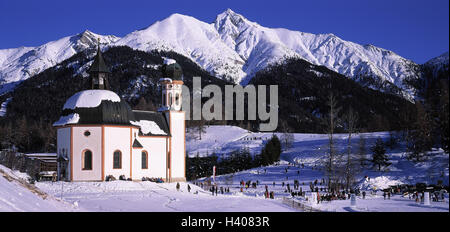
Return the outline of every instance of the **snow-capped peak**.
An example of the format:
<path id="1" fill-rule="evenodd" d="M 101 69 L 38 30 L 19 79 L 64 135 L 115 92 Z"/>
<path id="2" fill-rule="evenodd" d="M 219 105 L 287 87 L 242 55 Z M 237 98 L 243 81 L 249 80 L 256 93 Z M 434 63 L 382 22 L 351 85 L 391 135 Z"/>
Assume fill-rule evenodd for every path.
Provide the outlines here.
<path id="1" fill-rule="evenodd" d="M 23 47 L 12 49 L 0 49 L 0 84 L 18 83 L 32 76 L 37 74 L 50 67 L 54 66 L 63 60 L 67 59 L 75 54 L 88 48 L 93 48 L 97 45 L 97 41 L 99 38 L 101 44 L 105 45 L 110 44 L 118 40 L 118 37 L 111 35 L 102 35 L 96 34 L 86 29 L 84 32 L 71 36 L 69 36 L 53 41 L 47 43 L 37 47 Z M 0 88 L 0 95 L 8 91 L 15 86 L 13 85 L 8 88 Z"/>
<path id="2" fill-rule="evenodd" d="M 135 31 L 122 38 L 98 35 L 87 30 L 77 35 L 65 38 L 34 48 L 26 47 L 0 50 L 0 82 L 9 83 L 25 79 L 67 58 L 81 50 L 96 44 L 96 38 L 100 38 L 101 42 L 114 46 L 125 46 L 144 51 L 158 50 L 171 51 L 184 55 L 215 76 L 228 79 L 245 85 L 250 81 L 254 74 L 272 64 L 280 63 L 289 58 L 294 57 L 306 60 L 316 65 L 321 65 L 356 80 L 364 78 L 374 78 L 376 82 L 391 84 L 397 86 L 411 96 L 411 91 L 404 86 L 403 81 L 406 77 L 418 77 L 418 65 L 388 50 L 371 45 L 362 45 L 344 40 L 333 34 L 314 34 L 280 28 L 267 28 L 249 20 L 229 8 L 215 17 L 215 21 L 211 23 L 205 23 L 193 17 L 175 13 L 163 20 L 155 22 L 145 29 Z"/>

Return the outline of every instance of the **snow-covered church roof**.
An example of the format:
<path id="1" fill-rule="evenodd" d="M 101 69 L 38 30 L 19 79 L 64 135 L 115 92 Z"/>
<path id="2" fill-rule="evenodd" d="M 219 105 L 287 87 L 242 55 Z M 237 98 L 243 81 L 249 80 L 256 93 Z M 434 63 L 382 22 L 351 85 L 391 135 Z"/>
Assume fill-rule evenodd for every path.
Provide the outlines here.
<path id="1" fill-rule="evenodd" d="M 85 108 L 91 108 L 96 107 L 100 105 L 102 101 L 107 100 L 114 102 L 120 102 L 121 100 L 119 96 L 115 93 L 111 91 L 107 90 L 101 90 L 96 89 L 92 90 L 86 90 L 78 92 L 67 100 L 62 110 L 66 109 Z"/>
<path id="2" fill-rule="evenodd" d="M 64 105 L 60 119 L 53 124 L 53 126 L 63 126 L 77 124 L 85 124 L 94 125 L 98 124 L 103 125 L 117 125 L 138 126 L 142 134 L 147 136 L 158 135 L 166 136 L 170 135 L 168 124 L 164 115 L 160 112 L 144 111 L 135 111 L 114 92 L 107 90 L 96 90 L 86 90 L 78 92 L 68 99 Z"/>

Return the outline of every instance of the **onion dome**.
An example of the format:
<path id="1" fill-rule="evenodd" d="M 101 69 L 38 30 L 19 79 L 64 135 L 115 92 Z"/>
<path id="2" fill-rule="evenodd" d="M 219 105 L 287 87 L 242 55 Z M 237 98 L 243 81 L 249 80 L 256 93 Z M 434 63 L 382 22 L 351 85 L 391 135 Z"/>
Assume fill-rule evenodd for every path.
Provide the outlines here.
<path id="1" fill-rule="evenodd" d="M 164 61 L 164 63 L 161 70 L 163 74 L 163 78 L 169 78 L 173 80 L 182 80 L 182 78 L 183 72 L 181 67 L 175 60 L 166 58 Z"/>

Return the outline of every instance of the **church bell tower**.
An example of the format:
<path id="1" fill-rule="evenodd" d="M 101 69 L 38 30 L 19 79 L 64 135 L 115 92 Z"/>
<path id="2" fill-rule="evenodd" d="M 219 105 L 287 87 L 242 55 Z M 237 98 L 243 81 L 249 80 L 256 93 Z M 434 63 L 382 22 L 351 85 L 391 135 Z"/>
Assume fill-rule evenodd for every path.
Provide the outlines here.
<path id="1" fill-rule="evenodd" d="M 109 89 L 108 76 L 111 73 L 109 69 L 106 65 L 101 53 L 100 46 L 100 39 L 98 39 L 98 45 L 97 54 L 88 72 L 90 74 L 91 82 L 91 88 L 94 89 Z"/>
<path id="2" fill-rule="evenodd" d="M 167 155 L 167 169 L 166 169 L 169 182 L 186 181 L 186 164 L 185 155 L 186 151 L 185 142 L 185 113 L 182 109 L 182 95 L 183 75 L 181 67 L 174 59 L 165 59 L 161 70 L 163 75 L 160 80 L 160 84 L 162 87 L 162 107 L 158 110 L 163 113 L 168 121 L 170 133 L 169 143 L 169 147 Z"/>
<path id="3" fill-rule="evenodd" d="M 159 80 L 162 87 L 162 109 L 176 111 L 181 111 L 182 101 L 182 87 L 183 83 L 182 78 L 182 70 L 180 65 L 175 62 L 177 61 L 170 59 L 166 59 L 162 68 L 163 78 Z"/>

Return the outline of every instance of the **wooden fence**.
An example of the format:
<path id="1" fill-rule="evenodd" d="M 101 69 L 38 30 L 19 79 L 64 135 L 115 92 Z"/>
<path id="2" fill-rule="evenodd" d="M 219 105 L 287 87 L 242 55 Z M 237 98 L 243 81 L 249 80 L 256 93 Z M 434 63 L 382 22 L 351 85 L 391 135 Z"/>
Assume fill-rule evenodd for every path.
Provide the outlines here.
<path id="1" fill-rule="evenodd" d="M 32 159 L 28 158 L 25 154 L 17 152 L 11 151 L 0 151 L 0 164 L 1 164 L 13 170 L 18 170 L 21 172 L 27 173 L 30 177 L 36 179 L 34 180 L 39 179 L 39 174 L 43 165 L 42 161 L 38 159 Z"/>
<path id="2" fill-rule="evenodd" d="M 305 212 L 322 212 L 321 210 L 317 209 L 305 204 L 295 200 L 291 198 L 283 197 L 282 203 L 291 207 L 298 210 Z"/>

